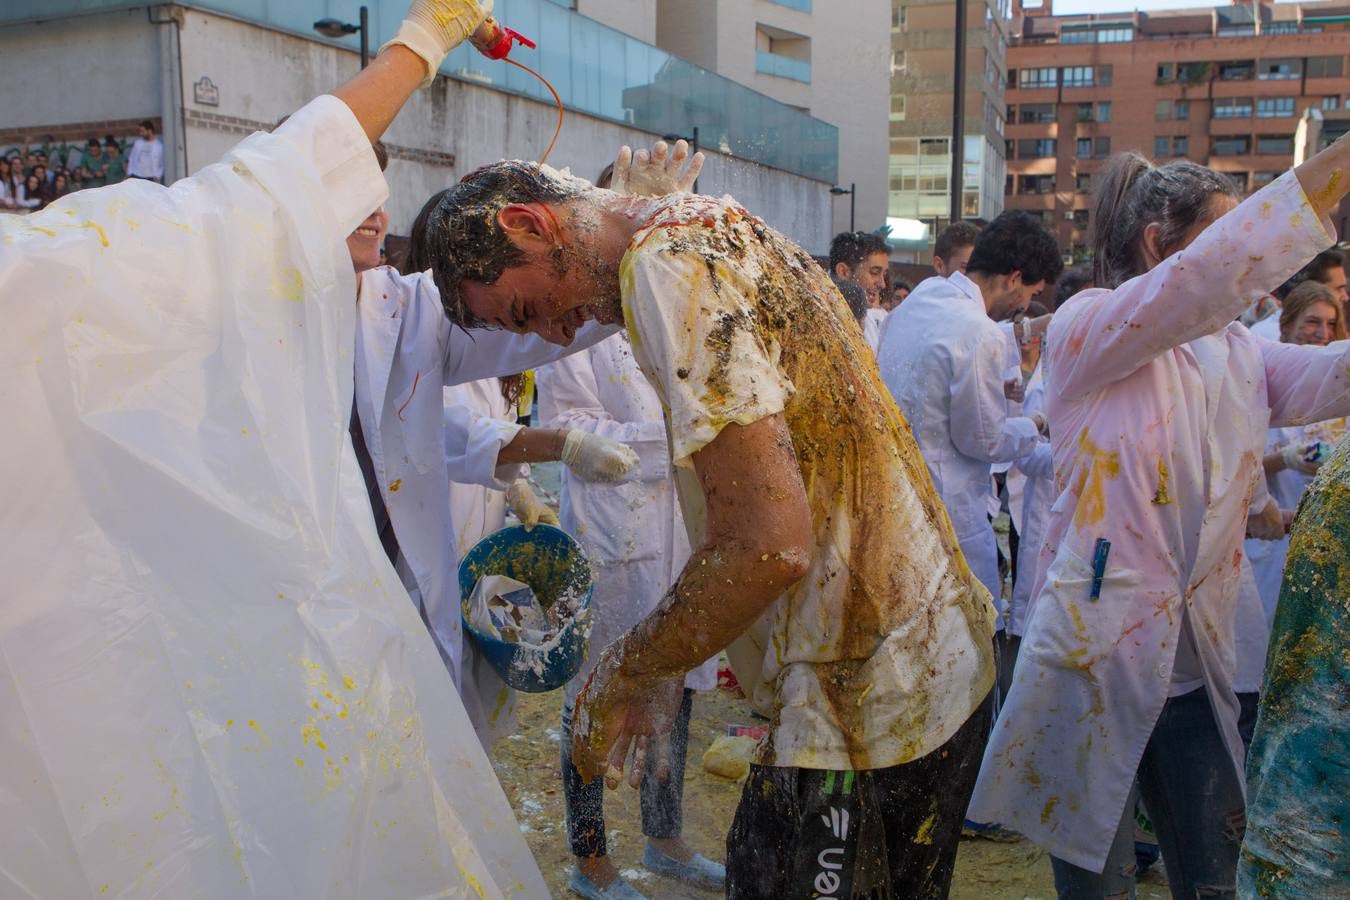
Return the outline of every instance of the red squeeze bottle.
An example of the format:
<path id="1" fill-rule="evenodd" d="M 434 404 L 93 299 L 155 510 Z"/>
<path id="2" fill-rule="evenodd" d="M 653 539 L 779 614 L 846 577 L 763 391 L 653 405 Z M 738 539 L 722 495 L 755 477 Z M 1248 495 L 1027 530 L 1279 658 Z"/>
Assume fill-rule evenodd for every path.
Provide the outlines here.
<path id="1" fill-rule="evenodd" d="M 490 15 L 480 25 L 470 37 L 470 43 L 481 53 L 490 59 L 499 60 L 508 56 L 515 42 L 532 49 L 536 47 L 535 42 L 512 29 L 503 26 Z"/>

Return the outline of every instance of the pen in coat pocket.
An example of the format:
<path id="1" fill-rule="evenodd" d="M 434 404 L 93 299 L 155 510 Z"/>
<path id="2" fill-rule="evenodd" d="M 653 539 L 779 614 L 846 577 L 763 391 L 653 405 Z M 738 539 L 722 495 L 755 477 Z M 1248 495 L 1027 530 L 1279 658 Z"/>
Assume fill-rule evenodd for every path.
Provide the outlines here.
<path id="1" fill-rule="evenodd" d="M 1093 555 L 1093 572 L 1089 600 L 1093 602 L 1099 600 L 1111 546 L 1110 540 L 1099 537 L 1096 542 Z"/>

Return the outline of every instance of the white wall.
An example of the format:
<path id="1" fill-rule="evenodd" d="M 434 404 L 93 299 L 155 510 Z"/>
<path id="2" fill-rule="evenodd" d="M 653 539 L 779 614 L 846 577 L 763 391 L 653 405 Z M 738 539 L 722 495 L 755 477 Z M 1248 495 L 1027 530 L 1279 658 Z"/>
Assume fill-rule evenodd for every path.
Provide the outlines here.
<path id="1" fill-rule="evenodd" d="M 358 62 L 354 53 L 195 11 L 189 13 L 184 28 L 184 74 L 187 85 L 189 160 L 194 170 L 218 158 L 251 128 L 247 125 L 203 121 L 202 116 L 271 124 L 317 94 L 329 90 L 356 71 Z M 425 199 L 475 167 L 509 157 L 536 159 L 543 151 L 556 123 L 556 109 L 533 100 L 442 77 L 432 87 L 416 94 L 384 137 L 393 155 L 389 169 L 391 228 L 405 234 Z M 782 171 L 712 154 L 699 185 L 702 193 L 732 193 L 747 208 L 815 254 L 826 252 L 830 236 L 828 185 Z M 656 136 L 570 111 L 549 163 L 570 167 L 583 177 L 594 178 L 622 144 L 649 144 Z M 190 85 L 207 75 L 220 89 L 220 106 L 212 109 L 195 104 Z M 454 167 L 400 158 L 410 151 L 455 155 Z"/>
<path id="2" fill-rule="evenodd" d="M 575 9 L 580 13 L 649 44 L 657 44 L 657 0 L 576 0 Z"/>

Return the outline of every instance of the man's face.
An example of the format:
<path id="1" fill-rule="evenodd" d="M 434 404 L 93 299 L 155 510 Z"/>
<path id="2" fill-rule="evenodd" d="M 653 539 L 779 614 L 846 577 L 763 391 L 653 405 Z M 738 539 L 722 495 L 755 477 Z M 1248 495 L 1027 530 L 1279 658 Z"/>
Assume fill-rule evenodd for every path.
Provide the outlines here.
<path id="1" fill-rule="evenodd" d="M 889 301 L 882 303 L 883 307 L 889 311 L 893 310 L 900 305 L 910 292 L 908 288 L 900 287 L 892 290 Z"/>
<path id="2" fill-rule="evenodd" d="M 347 244 L 354 268 L 357 273 L 373 268 L 380 264 L 381 248 L 388 230 L 388 214 L 382 206 L 369 215 L 347 238 Z"/>
<path id="3" fill-rule="evenodd" d="M 1327 269 L 1322 282 L 1332 289 L 1343 309 L 1350 301 L 1350 295 L 1347 291 L 1347 276 L 1344 266 Z"/>
<path id="4" fill-rule="evenodd" d="M 87 144 L 87 151 L 90 156 L 94 158 L 100 158 L 102 155 L 102 148 L 100 144 L 96 143 Z"/>
<path id="5" fill-rule="evenodd" d="M 966 273 L 968 263 L 973 251 L 973 244 L 955 248 L 947 257 L 934 256 L 933 265 L 939 276 L 946 278 L 957 272 Z"/>
<path id="6" fill-rule="evenodd" d="M 879 251 L 870 255 L 851 271 L 850 278 L 862 288 L 867 295 L 869 307 L 876 307 L 880 305 L 885 284 L 885 279 L 889 266 L 889 257 L 887 253 Z"/>
<path id="7" fill-rule="evenodd" d="M 1339 310 L 1330 303 L 1317 302 L 1309 305 L 1292 325 L 1287 340 L 1291 343 L 1303 345 L 1325 346 L 1331 342 L 1335 332 L 1339 314 Z"/>
<path id="8" fill-rule="evenodd" d="M 1024 311 L 1045 285 L 1044 280 L 1034 283 L 1024 283 L 1020 272 L 1014 271 L 1008 275 L 997 277 L 993 303 L 989 310 L 990 317 L 996 321 L 1001 321 L 1012 316 L 1017 312 Z"/>
<path id="9" fill-rule="evenodd" d="M 143 126 L 141 126 L 138 130 L 139 135 L 143 140 L 150 141 L 153 137 L 153 132 Z"/>

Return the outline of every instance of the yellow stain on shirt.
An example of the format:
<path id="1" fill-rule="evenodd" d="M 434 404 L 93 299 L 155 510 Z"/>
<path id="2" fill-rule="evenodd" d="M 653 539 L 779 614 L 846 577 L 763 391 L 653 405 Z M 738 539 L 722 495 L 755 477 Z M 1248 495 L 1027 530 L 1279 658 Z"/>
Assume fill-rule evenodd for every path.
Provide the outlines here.
<path id="1" fill-rule="evenodd" d="M 300 302 L 304 294 L 304 283 L 303 276 L 297 268 L 287 268 L 280 271 L 275 277 L 273 283 L 273 290 L 274 294 L 292 302 Z"/>
<path id="2" fill-rule="evenodd" d="M 1120 476 L 1120 453 L 1108 452 L 1096 446 L 1088 436 L 1088 431 L 1084 427 L 1078 441 L 1078 452 L 1081 466 L 1077 488 L 1078 502 L 1074 518 L 1074 526 L 1078 528 L 1099 523 L 1105 515 L 1104 481 Z"/>
<path id="3" fill-rule="evenodd" d="M 1169 492 L 1169 484 L 1170 474 L 1169 469 L 1165 461 L 1160 457 L 1157 464 L 1158 470 L 1158 487 L 1152 500 L 1153 505 L 1166 505 L 1172 502 Z"/>

